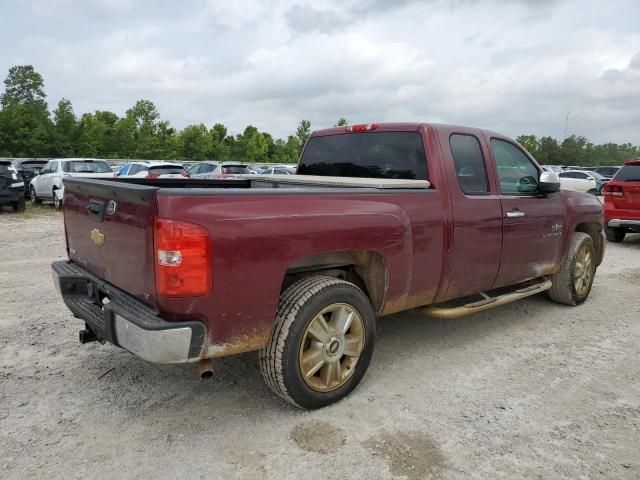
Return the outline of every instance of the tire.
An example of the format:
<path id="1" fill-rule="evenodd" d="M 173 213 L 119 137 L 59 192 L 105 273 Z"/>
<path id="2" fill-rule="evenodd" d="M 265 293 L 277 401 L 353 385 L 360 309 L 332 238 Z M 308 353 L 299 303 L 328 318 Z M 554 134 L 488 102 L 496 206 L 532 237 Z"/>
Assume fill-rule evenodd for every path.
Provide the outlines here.
<path id="1" fill-rule="evenodd" d="M 12 206 L 14 212 L 24 212 L 25 210 L 25 199 L 23 195 L 17 202 L 13 202 Z"/>
<path id="2" fill-rule="evenodd" d="M 605 229 L 606 237 L 608 241 L 617 243 L 623 241 L 627 232 L 623 229 L 618 227 L 606 227 Z"/>
<path id="3" fill-rule="evenodd" d="M 328 276 L 311 276 L 294 283 L 281 294 L 277 314 L 270 341 L 259 353 L 259 363 L 264 380 L 274 393 L 288 402 L 300 408 L 317 409 L 339 401 L 347 395 L 358 385 L 368 368 L 374 349 L 376 329 L 376 316 L 370 301 L 360 288 L 351 283 Z M 303 362 L 303 354 L 309 357 L 307 362 Z M 343 329 L 337 328 L 340 324 L 347 326 Z M 324 329 L 317 328 L 321 324 L 328 328 Z M 318 341 L 323 336 L 325 341 Z"/>
<path id="4" fill-rule="evenodd" d="M 35 190 L 33 186 L 31 186 L 30 189 L 30 198 L 32 205 L 41 204 L 42 200 L 38 198 Z"/>
<path id="5" fill-rule="evenodd" d="M 62 199 L 58 197 L 58 193 L 57 195 L 58 190 L 57 189 L 53 189 L 52 193 L 53 205 L 54 209 L 59 210 L 62 206 Z"/>
<path id="6" fill-rule="evenodd" d="M 584 302 L 590 293 L 596 269 L 596 261 L 595 250 L 592 238 L 588 234 L 574 231 L 568 252 L 559 271 L 551 276 L 552 286 L 548 291 L 549 297 L 555 302 L 568 305 L 578 305 Z"/>

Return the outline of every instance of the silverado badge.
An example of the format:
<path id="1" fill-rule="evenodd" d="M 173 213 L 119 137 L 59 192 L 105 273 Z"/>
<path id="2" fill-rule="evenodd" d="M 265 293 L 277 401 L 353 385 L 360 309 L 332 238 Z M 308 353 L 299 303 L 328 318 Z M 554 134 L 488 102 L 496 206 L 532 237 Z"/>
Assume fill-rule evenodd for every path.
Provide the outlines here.
<path id="1" fill-rule="evenodd" d="M 97 229 L 93 229 L 90 234 L 90 237 L 93 242 L 98 246 L 102 246 L 104 244 L 105 238 L 104 234 Z"/>

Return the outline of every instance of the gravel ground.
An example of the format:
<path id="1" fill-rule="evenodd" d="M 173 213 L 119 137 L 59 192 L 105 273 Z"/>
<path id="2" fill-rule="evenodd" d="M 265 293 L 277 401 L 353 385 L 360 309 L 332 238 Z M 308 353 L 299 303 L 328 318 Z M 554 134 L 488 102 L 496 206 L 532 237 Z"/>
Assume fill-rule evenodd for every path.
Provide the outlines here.
<path id="1" fill-rule="evenodd" d="M 221 359 L 211 382 L 198 380 L 194 366 L 162 366 L 150 364 L 110 345 L 78 345 L 76 335 L 82 324 L 72 317 L 52 287 L 49 264 L 65 255 L 61 215 L 45 209 L 29 210 L 25 216 L 0 213 L 0 478 L 221 478 L 278 479 L 505 478 L 585 478 L 640 479 L 640 236 L 631 237 L 622 244 L 609 244 L 604 264 L 599 269 L 589 301 L 579 307 L 557 306 L 541 296 L 462 319 L 449 321 L 427 319 L 413 312 L 381 319 L 378 342 L 370 369 L 355 393 L 340 403 L 316 412 L 299 411 L 275 398 L 261 381 L 255 353 Z"/>

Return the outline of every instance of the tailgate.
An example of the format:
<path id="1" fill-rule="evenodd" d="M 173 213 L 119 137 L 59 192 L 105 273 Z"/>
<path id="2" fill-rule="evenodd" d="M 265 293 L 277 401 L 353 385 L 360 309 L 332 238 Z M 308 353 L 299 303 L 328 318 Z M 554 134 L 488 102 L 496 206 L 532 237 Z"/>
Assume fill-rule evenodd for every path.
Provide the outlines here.
<path id="1" fill-rule="evenodd" d="M 120 182 L 113 180 L 81 179 L 65 179 L 64 218 L 69 258 L 100 278 L 131 294 L 147 304 L 155 306 L 155 286 L 153 242 L 154 209 L 157 187 Z"/>

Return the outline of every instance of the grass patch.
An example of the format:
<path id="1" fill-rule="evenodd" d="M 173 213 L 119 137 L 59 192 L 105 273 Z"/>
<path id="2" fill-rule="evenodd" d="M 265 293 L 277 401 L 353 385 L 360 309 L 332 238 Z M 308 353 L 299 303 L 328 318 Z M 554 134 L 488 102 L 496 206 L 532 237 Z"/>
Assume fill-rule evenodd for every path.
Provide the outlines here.
<path id="1" fill-rule="evenodd" d="M 0 216 L 12 216 L 18 218 L 32 218 L 45 215 L 52 216 L 61 214 L 53 208 L 52 204 L 48 203 L 33 205 L 27 200 L 25 211 L 17 213 L 13 211 L 12 207 L 9 205 L 4 205 L 0 207 Z"/>

